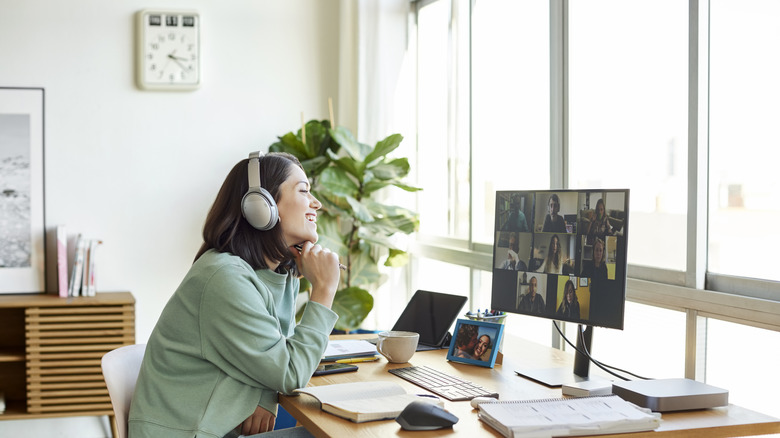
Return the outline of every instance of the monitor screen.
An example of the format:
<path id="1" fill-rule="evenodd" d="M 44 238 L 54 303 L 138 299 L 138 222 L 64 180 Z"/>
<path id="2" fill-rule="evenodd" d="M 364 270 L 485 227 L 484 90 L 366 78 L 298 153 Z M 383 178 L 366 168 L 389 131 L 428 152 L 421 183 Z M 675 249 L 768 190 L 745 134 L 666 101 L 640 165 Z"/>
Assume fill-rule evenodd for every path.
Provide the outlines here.
<path id="1" fill-rule="evenodd" d="M 491 307 L 497 310 L 595 326 L 623 329 L 626 278 L 629 189 L 589 190 L 497 191 L 496 196 L 495 229 L 493 252 L 493 275 Z"/>

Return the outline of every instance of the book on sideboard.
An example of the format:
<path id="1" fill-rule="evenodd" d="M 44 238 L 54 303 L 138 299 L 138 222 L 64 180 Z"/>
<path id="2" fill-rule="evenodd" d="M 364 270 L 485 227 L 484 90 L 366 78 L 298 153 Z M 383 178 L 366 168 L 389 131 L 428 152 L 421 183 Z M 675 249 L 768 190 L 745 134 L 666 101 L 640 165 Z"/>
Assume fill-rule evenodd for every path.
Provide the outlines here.
<path id="1" fill-rule="evenodd" d="M 68 297 L 69 292 L 68 273 L 67 232 L 67 227 L 64 225 L 58 225 L 56 228 L 56 243 L 57 265 L 57 278 L 58 292 L 59 296 L 64 298 Z"/>
<path id="2" fill-rule="evenodd" d="M 80 233 L 75 236 L 73 247 L 72 265 L 70 270 L 71 274 L 69 278 L 66 296 L 74 297 L 77 296 L 95 296 L 96 292 L 95 280 L 96 278 L 96 259 L 97 249 L 102 242 L 101 239 L 87 238 Z M 62 291 L 59 296 L 63 296 Z"/>

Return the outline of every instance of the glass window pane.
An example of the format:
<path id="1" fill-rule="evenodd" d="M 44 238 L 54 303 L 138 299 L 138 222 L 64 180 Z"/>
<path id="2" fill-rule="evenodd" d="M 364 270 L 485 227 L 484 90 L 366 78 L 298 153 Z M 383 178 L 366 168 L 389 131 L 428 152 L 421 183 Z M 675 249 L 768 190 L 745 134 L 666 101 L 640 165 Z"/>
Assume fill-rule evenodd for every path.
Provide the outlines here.
<path id="1" fill-rule="evenodd" d="M 472 150 L 473 240 L 491 244 L 493 239 L 495 192 L 500 190 L 549 188 L 550 90 L 549 2 L 521 2 L 514 0 L 478 1 L 474 3 L 472 19 Z"/>
<path id="2" fill-rule="evenodd" d="M 776 103 L 780 98 L 780 29 L 777 24 L 780 19 L 780 2 L 769 0 L 713 0 L 711 4 L 710 88 L 710 208 L 708 270 L 716 273 L 780 281 L 780 270 L 776 269 L 771 253 L 774 242 L 780 241 L 780 227 L 770 226 L 780 213 L 780 190 L 776 188 L 777 166 L 772 154 L 780 145 L 776 124 L 780 117 L 780 108 Z"/>
<path id="3" fill-rule="evenodd" d="M 688 3 L 676 0 L 643 1 L 631 0 L 595 0 L 584 2 L 570 2 L 569 28 L 569 184 L 571 188 L 631 188 L 631 230 L 629 239 L 629 263 L 683 271 L 686 265 L 687 145 Z"/>
<path id="4" fill-rule="evenodd" d="M 448 61 L 449 45 L 449 21 L 450 11 L 449 2 L 437 1 L 422 7 L 418 13 L 418 150 L 418 185 L 424 189 L 419 195 L 420 232 L 424 234 L 447 235 L 449 228 L 449 206 L 448 119 L 448 81 L 450 65 Z"/>
<path id="5" fill-rule="evenodd" d="M 780 403 L 777 403 L 777 393 L 767 388 L 776 386 L 777 365 L 780 361 L 780 332 L 773 331 L 717 320 L 710 318 L 707 325 L 706 383 L 729 390 L 729 402 L 753 410 L 776 417 L 780 417 Z"/>
<path id="6" fill-rule="evenodd" d="M 685 375 L 685 343 L 686 317 L 685 313 L 626 301 L 624 330 L 594 328 L 591 354 L 600 362 L 626 370 L 644 377 L 653 378 L 679 378 Z M 658 358 L 663 357 L 663 360 L 648 360 L 649 357 Z M 591 373 L 598 368 L 591 364 Z M 577 332 L 570 329 L 571 334 Z"/>

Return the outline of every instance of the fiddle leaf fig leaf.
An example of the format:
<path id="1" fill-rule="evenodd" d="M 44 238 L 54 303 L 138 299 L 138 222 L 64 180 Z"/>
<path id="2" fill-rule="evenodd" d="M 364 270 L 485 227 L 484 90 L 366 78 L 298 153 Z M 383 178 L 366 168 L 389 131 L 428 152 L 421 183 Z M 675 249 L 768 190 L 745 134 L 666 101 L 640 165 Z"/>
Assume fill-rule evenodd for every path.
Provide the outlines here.
<path id="1" fill-rule="evenodd" d="M 375 160 L 379 158 L 384 157 L 398 147 L 403 139 L 403 137 L 399 134 L 393 134 L 378 142 L 370 153 L 366 156 L 364 160 L 366 163 L 370 163 Z"/>
<path id="2" fill-rule="evenodd" d="M 363 181 L 365 170 L 365 165 L 351 157 L 347 156 L 341 157 L 332 152 L 328 151 L 329 159 L 340 168 L 345 170 L 359 181 Z"/>
<path id="3" fill-rule="evenodd" d="M 360 161 L 364 161 L 366 156 L 371 152 L 371 148 L 368 146 L 357 141 L 349 130 L 344 127 L 339 126 L 330 130 L 331 137 L 354 159 Z"/>
<path id="4" fill-rule="evenodd" d="M 349 196 L 357 196 L 359 188 L 357 184 L 347 175 L 332 167 L 330 167 L 323 170 L 323 171 L 320 175 L 319 182 L 328 192 L 335 195 L 344 197 Z"/>
<path id="5" fill-rule="evenodd" d="M 403 158 L 404 159 L 398 159 L 388 162 L 382 162 L 370 167 L 372 172 L 375 174 L 376 178 L 383 180 L 396 180 L 405 177 L 409 172 L 409 164 L 407 159 Z"/>
<path id="6" fill-rule="evenodd" d="M 409 260 L 409 255 L 407 252 L 396 249 L 391 248 L 387 259 L 384 264 L 385 266 L 392 267 L 400 267 L 408 264 Z"/>
<path id="7" fill-rule="evenodd" d="M 367 290 L 356 287 L 351 287 L 337 291 L 333 301 L 332 310 L 338 314 L 339 318 L 335 326 L 336 329 L 348 331 L 357 329 L 373 307 L 373 297 Z"/>
<path id="8" fill-rule="evenodd" d="M 286 152 L 296 156 L 299 160 L 308 158 L 312 158 L 307 153 L 306 147 L 296 135 L 291 132 L 289 132 L 278 139 L 281 140 L 273 144 L 269 148 L 269 152 Z"/>
<path id="9" fill-rule="evenodd" d="M 352 208 L 352 212 L 357 220 L 363 223 L 369 223 L 374 221 L 374 217 L 366 206 L 359 201 L 349 196 L 344 197 Z"/>

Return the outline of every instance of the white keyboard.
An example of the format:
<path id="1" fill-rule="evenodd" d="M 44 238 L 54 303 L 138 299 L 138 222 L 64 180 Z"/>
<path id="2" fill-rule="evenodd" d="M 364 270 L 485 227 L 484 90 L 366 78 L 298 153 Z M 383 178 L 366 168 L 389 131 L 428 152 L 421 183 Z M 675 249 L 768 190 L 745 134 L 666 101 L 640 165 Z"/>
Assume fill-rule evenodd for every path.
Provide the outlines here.
<path id="1" fill-rule="evenodd" d="M 390 369 L 389 372 L 399 377 L 451 401 L 463 401 L 470 400 L 476 397 L 489 397 L 498 398 L 498 393 L 489 390 L 473 383 L 426 366 L 410 366 L 410 367 Z"/>

